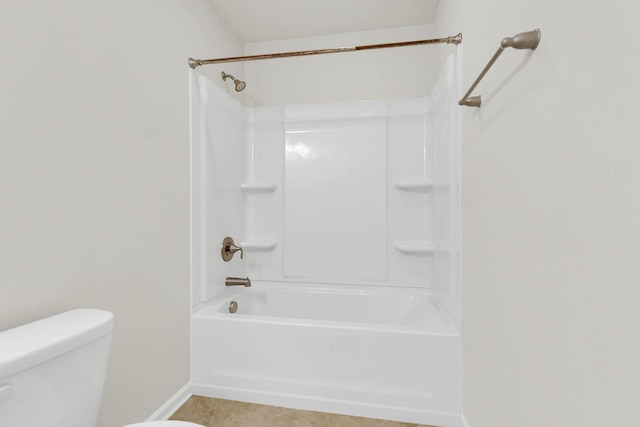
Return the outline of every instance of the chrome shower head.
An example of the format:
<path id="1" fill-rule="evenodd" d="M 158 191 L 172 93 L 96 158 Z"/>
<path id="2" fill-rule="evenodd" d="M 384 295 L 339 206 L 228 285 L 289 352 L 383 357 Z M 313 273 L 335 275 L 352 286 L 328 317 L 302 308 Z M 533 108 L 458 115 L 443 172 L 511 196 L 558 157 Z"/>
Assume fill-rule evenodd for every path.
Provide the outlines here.
<path id="1" fill-rule="evenodd" d="M 238 93 L 239 92 L 245 89 L 246 85 L 246 83 L 245 82 L 235 78 L 233 75 L 225 73 L 226 72 L 222 71 L 221 75 L 224 82 L 228 78 L 232 79 L 235 85 L 235 89 Z"/>

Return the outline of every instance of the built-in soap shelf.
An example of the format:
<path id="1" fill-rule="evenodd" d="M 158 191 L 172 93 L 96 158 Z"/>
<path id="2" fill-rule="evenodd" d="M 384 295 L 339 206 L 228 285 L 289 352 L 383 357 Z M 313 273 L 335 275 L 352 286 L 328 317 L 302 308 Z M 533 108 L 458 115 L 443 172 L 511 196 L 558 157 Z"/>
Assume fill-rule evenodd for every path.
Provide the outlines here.
<path id="1" fill-rule="evenodd" d="M 241 183 L 240 186 L 242 192 L 248 194 L 258 194 L 275 192 L 277 188 L 277 184 L 261 183 Z"/>
<path id="2" fill-rule="evenodd" d="M 434 251 L 434 245 L 428 242 L 424 241 L 400 241 L 394 243 L 394 248 L 398 251 L 406 255 L 425 256 L 431 255 Z"/>
<path id="3" fill-rule="evenodd" d="M 403 191 L 412 192 L 426 193 L 430 191 L 433 187 L 434 183 L 430 180 L 417 180 L 399 180 L 395 182 L 395 187 L 399 190 Z"/>
<path id="4" fill-rule="evenodd" d="M 248 241 L 244 241 L 239 244 L 245 251 L 267 251 L 274 250 L 277 246 L 277 242 L 270 240 L 252 240 Z"/>

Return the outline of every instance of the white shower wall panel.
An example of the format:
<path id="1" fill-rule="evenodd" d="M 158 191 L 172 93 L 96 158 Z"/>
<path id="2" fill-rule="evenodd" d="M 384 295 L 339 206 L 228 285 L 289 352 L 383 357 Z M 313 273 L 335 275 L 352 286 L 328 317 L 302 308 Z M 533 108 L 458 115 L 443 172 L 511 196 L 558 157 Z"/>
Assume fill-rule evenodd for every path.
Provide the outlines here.
<path id="1" fill-rule="evenodd" d="M 199 208 L 192 211 L 192 226 L 202 237 L 193 248 L 193 270 L 198 272 L 193 288 L 193 302 L 197 303 L 207 299 L 223 290 L 225 276 L 240 276 L 244 274 L 244 265 L 237 263 L 224 263 L 220 255 L 220 245 L 225 236 L 241 236 L 244 232 L 244 205 L 241 194 L 238 190 L 245 173 L 245 142 L 247 138 L 247 128 L 246 109 L 238 102 L 231 99 L 226 92 L 218 87 L 206 77 L 192 70 L 191 74 L 192 90 L 192 112 L 193 132 L 192 137 L 193 163 L 197 163 L 198 176 L 194 175 L 192 185 L 192 197 L 199 197 Z"/>
<path id="2" fill-rule="evenodd" d="M 434 182 L 433 197 L 433 239 L 435 248 L 433 256 L 434 274 L 433 278 L 434 290 L 449 313 L 450 317 L 458 323 L 462 323 L 461 312 L 460 241 L 461 237 L 460 220 L 460 152 L 459 107 L 456 101 L 460 97 L 459 88 L 459 53 L 449 56 L 431 96 L 431 104 L 430 113 L 432 126 L 429 139 L 433 141 L 433 178 Z"/>
<path id="3" fill-rule="evenodd" d="M 342 282 L 356 280 L 386 281 L 387 276 L 386 235 L 387 228 L 386 171 L 386 121 L 384 117 L 321 119 L 309 121 L 286 121 L 285 128 L 284 238 L 284 277 L 309 279 L 322 282 Z"/>
<path id="4" fill-rule="evenodd" d="M 281 267 L 283 263 L 281 247 L 281 237 L 283 233 L 283 217 L 282 213 L 283 201 L 284 141 L 283 110 L 280 106 L 270 108 L 248 109 L 250 124 L 249 138 L 247 140 L 247 165 L 245 182 L 272 185 L 276 187 L 273 192 L 257 193 L 245 192 L 243 196 L 246 208 L 246 226 L 242 242 L 274 242 L 276 246 L 275 250 L 247 251 L 245 262 L 248 273 L 252 278 L 267 277 L 273 277 L 281 274 Z"/>
<path id="5" fill-rule="evenodd" d="M 423 98 L 415 100 L 405 100 L 391 103 L 388 121 L 388 162 L 389 176 L 387 189 L 389 225 L 387 250 L 389 259 L 390 275 L 397 285 L 416 286 L 429 286 L 431 282 L 432 261 L 430 256 L 408 255 L 397 250 L 393 242 L 423 242 L 428 243 L 432 241 L 431 192 L 429 188 L 422 188 L 411 191 L 400 191 L 395 184 L 399 182 L 427 182 L 431 180 L 431 151 L 432 141 L 427 137 L 430 126 L 426 113 L 427 101 Z"/>
<path id="6" fill-rule="evenodd" d="M 432 143 L 427 136 L 430 129 L 427 98 L 397 100 L 382 100 L 317 104 L 292 105 L 281 108 L 267 107 L 250 108 L 250 137 L 247 148 L 248 158 L 247 182 L 275 184 L 276 190 L 270 193 L 244 195 L 247 209 L 245 241 L 250 242 L 276 242 L 273 250 L 247 251 L 246 262 L 250 278 L 260 280 L 426 287 L 430 287 L 431 267 L 431 254 L 407 254 L 399 252 L 393 244 L 398 241 L 429 243 L 431 239 L 431 195 L 429 191 L 406 192 L 398 190 L 396 183 L 403 180 L 430 181 L 432 157 Z"/>

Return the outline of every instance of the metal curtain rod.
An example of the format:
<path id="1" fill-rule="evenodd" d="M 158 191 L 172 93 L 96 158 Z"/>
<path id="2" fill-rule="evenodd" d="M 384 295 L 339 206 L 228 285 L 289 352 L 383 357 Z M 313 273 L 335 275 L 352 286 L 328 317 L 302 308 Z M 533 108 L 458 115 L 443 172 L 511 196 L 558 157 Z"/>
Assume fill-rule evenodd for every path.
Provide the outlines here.
<path id="1" fill-rule="evenodd" d="M 502 40 L 500 46 L 493 56 L 469 89 L 458 103 L 460 106 L 480 107 L 481 103 L 481 96 L 469 96 L 498 58 L 507 47 L 512 47 L 516 49 L 528 49 L 535 50 L 539 44 L 541 33 L 539 29 L 532 30 L 534 31 L 523 32 L 511 37 L 507 37 Z"/>
<path id="2" fill-rule="evenodd" d="M 289 57 L 304 56 L 365 50 L 410 46 L 429 44 L 438 44 L 442 43 L 458 45 L 462 40 L 462 33 L 456 35 L 444 38 L 420 40 L 381 44 L 364 45 L 324 49 L 300 51 L 244 56 L 200 60 L 189 58 L 188 63 L 190 67 L 194 69 L 198 66 L 203 65 L 231 62 L 249 61 Z"/>

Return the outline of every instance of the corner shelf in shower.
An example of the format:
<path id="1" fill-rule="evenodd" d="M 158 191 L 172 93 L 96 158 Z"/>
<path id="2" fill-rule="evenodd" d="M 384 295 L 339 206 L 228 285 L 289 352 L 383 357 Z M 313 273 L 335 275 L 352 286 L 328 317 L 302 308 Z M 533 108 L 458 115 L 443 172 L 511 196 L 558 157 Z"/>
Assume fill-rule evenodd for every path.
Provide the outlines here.
<path id="1" fill-rule="evenodd" d="M 247 251 L 267 251 L 274 250 L 277 246 L 277 242 L 270 240 L 251 240 L 247 241 L 244 241 L 239 244 L 243 249 Z"/>
<path id="2" fill-rule="evenodd" d="M 399 180 L 395 182 L 395 187 L 399 190 L 410 192 L 426 193 L 432 189 L 434 184 L 433 181 L 427 180 Z"/>
<path id="3" fill-rule="evenodd" d="M 422 241 L 399 241 L 394 243 L 394 248 L 398 251 L 406 255 L 426 256 L 431 255 L 434 251 L 434 246 L 428 242 Z"/>
<path id="4" fill-rule="evenodd" d="M 275 192 L 277 188 L 277 184 L 259 183 L 242 183 L 240 186 L 242 192 L 248 194 L 259 194 Z"/>

